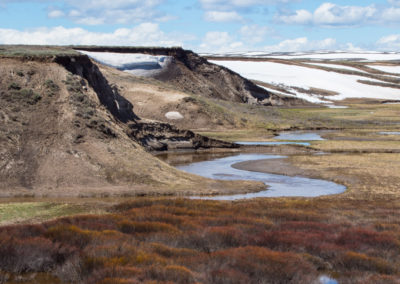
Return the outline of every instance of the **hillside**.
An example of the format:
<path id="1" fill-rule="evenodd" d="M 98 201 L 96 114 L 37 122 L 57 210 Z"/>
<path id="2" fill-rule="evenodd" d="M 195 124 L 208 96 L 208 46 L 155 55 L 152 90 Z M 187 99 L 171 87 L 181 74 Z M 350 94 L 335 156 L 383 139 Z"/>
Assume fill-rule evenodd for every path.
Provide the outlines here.
<path id="1" fill-rule="evenodd" d="M 210 193 L 217 189 L 234 192 L 240 190 L 240 184 L 207 180 L 202 178 L 183 173 L 162 162 L 145 151 L 144 147 L 150 150 L 162 150 L 174 148 L 185 148 L 234 147 L 233 144 L 207 138 L 186 130 L 180 130 L 168 124 L 142 120 L 133 112 L 131 103 L 110 86 L 96 65 L 92 64 L 88 57 L 67 49 L 38 47 L 13 47 L 0 49 L 0 182 L 1 196 L 17 195 L 22 196 L 72 196 L 158 194 Z"/>
<path id="2" fill-rule="evenodd" d="M 284 95 L 276 95 L 258 86 L 252 82 L 229 69 L 209 62 L 204 58 L 191 51 L 180 48 L 154 48 L 102 47 L 76 47 L 75 49 L 81 51 L 100 62 L 124 71 L 135 71 L 131 69 L 145 69 L 154 68 L 148 64 L 150 58 L 146 58 L 147 66 L 141 66 L 141 68 L 134 66 L 138 59 L 132 58 L 132 55 L 144 54 L 148 55 L 161 57 L 160 68 L 155 72 L 147 72 L 148 77 L 154 78 L 163 82 L 167 82 L 178 90 L 189 94 L 193 94 L 208 98 L 218 99 L 235 102 L 271 106 L 271 105 L 280 106 L 303 105 L 308 104 L 301 100 Z"/>

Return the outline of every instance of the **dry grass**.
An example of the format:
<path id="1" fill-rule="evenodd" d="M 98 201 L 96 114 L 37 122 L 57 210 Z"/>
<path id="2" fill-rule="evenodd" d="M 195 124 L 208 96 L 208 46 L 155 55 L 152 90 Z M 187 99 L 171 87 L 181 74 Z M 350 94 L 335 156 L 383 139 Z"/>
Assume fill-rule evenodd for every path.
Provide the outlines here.
<path id="1" fill-rule="evenodd" d="M 324 179 L 331 180 L 340 183 L 345 184 L 349 189 L 345 196 L 399 196 L 400 192 L 400 178 L 399 174 L 400 162 L 400 154 L 368 153 L 370 154 L 338 154 L 311 156 L 294 156 L 289 159 L 295 166 L 313 172 Z"/>
<path id="2" fill-rule="evenodd" d="M 313 142 L 312 147 L 319 150 L 333 152 L 393 152 L 400 152 L 400 141 L 319 141 L 317 142 Z"/>

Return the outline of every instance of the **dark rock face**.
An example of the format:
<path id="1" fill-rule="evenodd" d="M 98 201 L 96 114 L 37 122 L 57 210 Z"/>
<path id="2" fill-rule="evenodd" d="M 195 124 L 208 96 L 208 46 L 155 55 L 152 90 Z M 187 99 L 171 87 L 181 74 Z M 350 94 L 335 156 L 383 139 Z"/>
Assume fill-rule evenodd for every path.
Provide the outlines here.
<path id="1" fill-rule="evenodd" d="M 144 147 L 149 150 L 156 151 L 161 151 L 177 149 L 188 149 L 211 148 L 239 148 L 237 144 L 212 139 L 194 133 L 188 130 L 181 130 L 169 124 L 165 123 L 151 122 L 153 123 L 135 123 L 129 124 L 129 128 L 128 135 L 138 142 Z"/>
<path id="2" fill-rule="evenodd" d="M 63 57 L 57 57 L 55 61 L 66 68 L 70 72 L 87 80 L 89 84 L 97 94 L 100 101 L 113 115 L 114 117 L 123 122 L 133 121 L 139 119 L 134 113 L 132 104 L 118 93 L 117 89 L 110 86 L 105 78 L 99 70 L 97 66 L 93 64 L 87 56 L 78 56 L 74 57 L 68 56 Z"/>
<path id="3" fill-rule="evenodd" d="M 178 89 L 185 92 L 200 95 L 207 97 L 242 103 L 265 105 L 277 105 L 281 106 L 300 105 L 307 104 L 304 101 L 296 98 L 279 96 L 268 91 L 258 86 L 229 69 L 209 62 L 204 58 L 191 51 L 185 50 L 181 48 L 164 48 L 128 47 L 78 47 L 75 49 L 96 52 L 138 53 L 153 55 L 162 55 L 174 57 L 172 63 L 162 71 L 153 76 L 154 78 L 173 85 Z"/>

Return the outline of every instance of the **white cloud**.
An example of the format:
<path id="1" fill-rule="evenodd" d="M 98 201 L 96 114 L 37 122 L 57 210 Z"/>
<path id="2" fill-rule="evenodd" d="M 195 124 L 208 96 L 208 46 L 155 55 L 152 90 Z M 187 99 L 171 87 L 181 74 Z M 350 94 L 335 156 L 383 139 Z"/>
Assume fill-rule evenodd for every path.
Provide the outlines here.
<path id="1" fill-rule="evenodd" d="M 64 12 L 60 10 L 53 10 L 49 12 L 48 15 L 49 18 L 59 18 L 65 16 Z"/>
<path id="2" fill-rule="evenodd" d="M 199 0 L 202 5 L 203 8 L 207 10 L 232 10 L 232 8 L 245 8 L 257 5 L 268 5 L 272 4 L 281 3 L 298 2 L 298 0 Z"/>
<path id="3" fill-rule="evenodd" d="M 313 12 L 305 10 L 299 10 L 289 13 L 281 13 L 275 16 L 275 19 L 279 22 L 290 24 L 302 24 L 306 25 L 309 24 L 323 26 L 355 26 L 368 23 L 371 24 L 384 24 L 400 22 L 400 0 L 390 0 L 387 2 L 393 6 L 383 5 L 377 6 L 373 4 L 368 6 L 340 6 L 336 4 L 327 2 L 322 4 Z"/>
<path id="4" fill-rule="evenodd" d="M 244 19 L 236 12 L 232 11 L 228 12 L 222 11 L 209 11 L 205 13 L 205 20 L 212 22 L 222 22 L 237 21 L 241 21 Z"/>
<path id="5" fill-rule="evenodd" d="M 256 25 L 244 25 L 239 31 L 240 36 L 241 34 L 242 41 L 247 42 L 245 43 L 255 44 L 259 43 L 265 40 L 265 37 L 269 34 L 273 32 L 273 30 L 267 27 Z"/>
<path id="6" fill-rule="evenodd" d="M 400 6 L 400 0 L 388 0 L 388 2 L 392 5 L 396 6 Z"/>
<path id="7" fill-rule="evenodd" d="M 312 22 L 313 20 L 313 14 L 306 10 L 298 10 L 293 13 L 289 14 L 284 14 L 279 16 L 278 19 L 281 22 L 288 24 L 307 24 Z"/>
<path id="8" fill-rule="evenodd" d="M 226 32 L 213 31 L 206 33 L 205 37 L 204 37 L 201 45 L 200 46 L 200 51 L 203 52 L 227 52 L 232 51 L 243 50 L 243 43 L 239 41 L 237 41 L 231 36 Z"/>
<path id="9" fill-rule="evenodd" d="M 377 41 L 376 46 L 377 44 L 378 49 L 383 50 L 390 50 L 388 51 L 398 50 L 400 47 L 400 34 L 392 34 L 394 35 L 389 35 L 381 38 Z"/>
<path id="10" fill-rule="evenodd" d="M 314 13 L 314 21 L 319 24 L 326 25 L 351 25 L 366 21 L 370 19 L 376 15 L 377 10 L 373 5 L 365 7 L 357 6 L 341 6 L 331 3 L 323 3 Z"/>
<path id="11" fill-rule="evenodd" d="M 185 35 L 179 38 L 162 32 L 157 24 L 151 23 L 143 23 L 132 28 L 122 28 L 109 33 L 92 32 L 81 28 L 67 28 L 63 27 L 45 28 L 38 28 L 21 31 L 13 29 L 0 29 L 0 44 L 27 44 L 50 45 L 108 45 L 137 46 L 141 45 L 146 46 L 182 46 L 185 39 Z"/>
<path id="12" fill-rule="evenodd" d="M 356 46 L 352 43 L 346 43 L 344 47 L 345 50 L 353 52 L 359 52 L 364 51 L 364 49 L 360 47 Z"/>
<path id="13" fill-rule="evenodd" d="M 282 14 L 277 16 L 278 21 L 289 24 L 312 24 L 326 26 L 343 26 L 356 25 L 368 21 L 377 17 L 378 11 L 373 4 L 365 7 L 361 6 L 340 6 L 336 4 L 327 2 L 322 4 L 312 13 L 306 10 L 297 10 L 296 12 L 289 14 Z"/>
<path id="14" fill-rule="evenodd" d="M 55 1 L 51 4 L 56 5 L 60 2 L 60 7 L 53 8 L 54 11 L 61 11 L 57 14 L 50 12 L 49 17 L 57 15 L 57 16 L 65 16 L 79 24 L 89 25 L 112 24 L 127 24 L 145 22 L 150 20 L 161 21 L 167 19 L 165 14 L 156 9 L 166 0 L 148 0 L 144 1 L 140 0 L 114 0 L 110 1 L 106 0 L 65 0 L 61 1 Z"/>
<path id="15" fill-rule="evenodd" d="M 399 8 L 393 7 L 391 7 L 386 9 L 382 12 L 382 16 L 381 17 L 383 21 L 390 22 L 396 22 L 400 21 L 400 6 Z"/>
<path id="16" fill-rule="evenodd" d="M 331 38 L 327 38 L 322 40 L 315 40 L 311 41 L 305 37 L 300 38 L 292 39 L 285 40 L 275 45 L 268 46 L 264 47 L 264 50 L 270 52 L 293 52 L 300 51 L 321 50 L 334 49 L 336 46 L 336 40 Z"/>

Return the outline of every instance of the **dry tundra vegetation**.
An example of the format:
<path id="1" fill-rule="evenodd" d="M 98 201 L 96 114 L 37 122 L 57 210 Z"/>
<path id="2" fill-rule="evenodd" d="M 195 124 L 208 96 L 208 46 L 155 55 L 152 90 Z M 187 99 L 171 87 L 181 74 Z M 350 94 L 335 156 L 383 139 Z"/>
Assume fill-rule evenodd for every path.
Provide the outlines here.
<path id="1" fill-rule="evenodd" d="M 348 109 L 302 108 L 268 108 L 195 98 L 200 100 L 210 114 L 238 130 L 216 131 L 204 128 L 202 134 L 233 141 L 243 140 L 270 141 L 276 131 L 283 129 L 336 129 L 323 135 L 330 140 L 314 142 L 310 147 L 267 147 L 256 151 L 289 154 L 279 167 L 265 163 L 263 171 L 293 175 L 301 175 L 331 180 L 346 185 L 348 189 L 344 194 L 314 198 L 276 198 L 229 202 L 196 200 L 170 197 L 142 197 L 122 199 L 105 198 L 58 200 L 54 198 L 45 200 L 4 199 L 0 205 L 0 283 L 320 283 L 320 277 L 325 276 L 335 279 L 340 283 L 400 283 L 400 136 L 379 134 L 383 131 L 399 131 L 400 119 L 400 105 L 384 105 L 379 102 L 347 101 Z M 309 155 L 322 150 L 326 155 Z"/>

